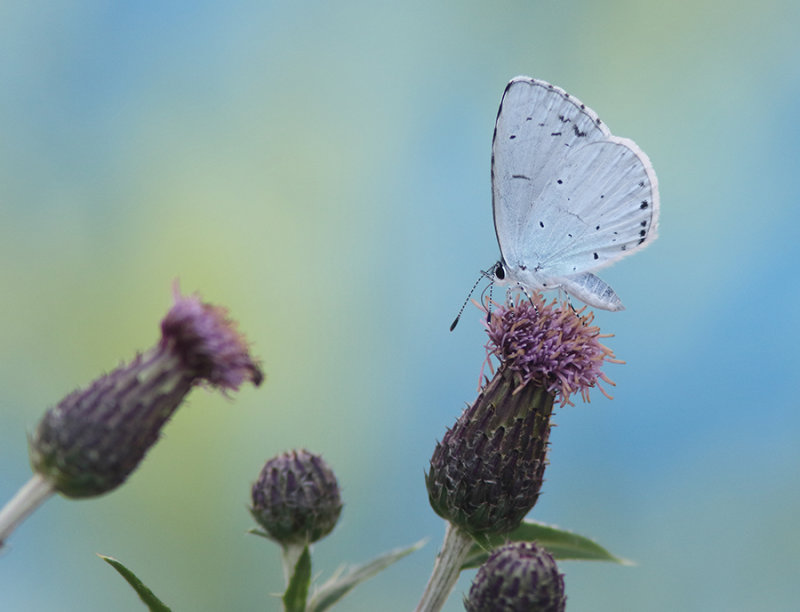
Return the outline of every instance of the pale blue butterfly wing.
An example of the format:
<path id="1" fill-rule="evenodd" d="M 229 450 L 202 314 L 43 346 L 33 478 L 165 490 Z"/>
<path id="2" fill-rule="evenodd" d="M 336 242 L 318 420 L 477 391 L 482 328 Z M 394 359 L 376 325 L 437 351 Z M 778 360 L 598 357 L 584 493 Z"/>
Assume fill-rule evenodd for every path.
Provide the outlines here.
<path id="1" fill-rule="evenodd" d="M 645 246 L 656 237 L 659 207 L 656 177 L 648 158 L 632 141 L 613 136 L 593 111 L 559 88 L 527 77 L 518 77 L 508 84 L 498 113 L 492 149 L 492 177 L 494 222 L 506 278 L 495 280 L 514 283 L 535 290 L 560 287 L 590 305 L 610 310 L 622 310 L 622 303 L 611 288 L 591 273 Z"/>

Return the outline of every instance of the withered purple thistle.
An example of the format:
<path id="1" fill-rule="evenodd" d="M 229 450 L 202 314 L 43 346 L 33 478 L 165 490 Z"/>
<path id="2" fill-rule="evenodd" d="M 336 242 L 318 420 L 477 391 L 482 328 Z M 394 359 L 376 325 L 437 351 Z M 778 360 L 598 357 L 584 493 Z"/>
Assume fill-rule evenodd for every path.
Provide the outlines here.
<path id="1" fill-rule="evenodd" d="M 259 386 L 263 379 L 261 370 L 249 353 L 245 342 L 224 308 L 208 305 L 195 296 L 182 296 L 175 290 L 175 303 L 161 323 L 162 336 L 158 344 L 130 362 L 97 379 L 86 388 L 72 392 L 46 413 L 30 439 L 30 456 L 34 470 L 52 484 L 55 490 L 69 497 L 88 497 L 106 493 L 124 482 L 158 438 L 161 429 L 194 386 L 204 384 L 226 391 L 236 391 L 245 380 Z"/>

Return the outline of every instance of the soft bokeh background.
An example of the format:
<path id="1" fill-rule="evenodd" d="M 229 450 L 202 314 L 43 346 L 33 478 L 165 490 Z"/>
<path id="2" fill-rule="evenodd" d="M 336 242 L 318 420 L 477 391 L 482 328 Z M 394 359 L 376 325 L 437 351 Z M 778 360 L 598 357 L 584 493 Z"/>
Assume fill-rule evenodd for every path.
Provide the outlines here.
<path id="1" fill-rule="evenodd" d="M 490 211 L 489 154 L 495 112 L 507 79 L 525 73 L 560 85 L 594 108 L 616 134 L 633 138 L 651 156 L 662 187 L 661 238 L 646 251 L 602 273 L 628 306 L 623 312 L 596 316 L 625 365 L 608 367 L 616 395 L 558 411 L 544 493 L 531 516 L 592 536 L 637 567 L 564 562 L 571 611 L 796 610 L 798 595 L 800 420 L 798 416 L 798 180 L 800 4 L 791 0 L 732 5 L 724 0 L 412 2 L 198 2 L 76 3 L 4 2 L 0 7 L 0 498 L 6 501 L 29 476 L 25 434 L 59 397 L 156 341 L 158 322 L 171 303 L 171 282 L 230 308 L 265 364 L 267 384 L 229 399 L 197 390 L 125 487 L 92 501 L 50 500 L 17 531 L 0 557 L 0 607 L 4 610 L 141 610 L 134 593 L 94 553 L 111 554 L 129 565 L 176 610 L 277 610 L 282 577 L 276 548 L 249 534 L 248 489 L 267 457 L 300 445 L 322 454 L 336 470 L 347 503 L 339 527 L 315 549 L 315 570 L 328 577 L 341 560 L 354 563 L 428 536 L 429 545 L 349 595 L 340 610 L 411 610 L 422 592 L 444 529 L 428 506 L 422 475 L 435 443 L 476 392 L 484 340 L 478 311 L 470 307 L 455 334 L 447 327 L 477 274 L 498 257 Z M 446 610 L 459 610 L 470 576 L 463 577 Z"/>

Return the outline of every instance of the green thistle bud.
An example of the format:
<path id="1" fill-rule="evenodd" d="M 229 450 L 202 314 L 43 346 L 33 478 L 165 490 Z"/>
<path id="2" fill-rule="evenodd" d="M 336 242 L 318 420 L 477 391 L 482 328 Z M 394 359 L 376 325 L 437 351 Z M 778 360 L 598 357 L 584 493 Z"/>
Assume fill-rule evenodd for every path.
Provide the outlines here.
<path id="1" fill-rule="evenodd" d="M 194 386 L 205 383 L 223 390 L 237 390 L 244 381 L 261 384 L 263 375 L 249 354 L 245 342 L 227 316 L 227 310 L 202 303 L 196 296 L 182 297 L 176 292 L 174 305 L 161 323 L 162 337 L 157 345 L 132 361 L 97 379 L 86 389 L 74 391 L 46 413 L 29 441 L 31 463 L 34 470 L 57 491 L 69 497 L 80 498 L 99 495 L 110 491 L 124 482 L 158 438 L 161 429 Z"/>
<path id="2" fill-rule="evenodd" d="M 251 491 L 252 503 L 250 510 L 254 518 L 267 532 L 271 538 L 283 546 L 311 544 L 329 534 L 336 525 L 342 509 L 339 487 L 334 473 L 322 458 L 305 450 L 286 452 L 267 461 Z"/>
<path id="3" fill-rule="evenodd" d="M 548 551 L 532 542 L 516 542 L 504 546 L 494 551 L 477 572 L 468 596 L 463 603 L 468 612 L 564 612 L 566 604 L 563 575 L 558 572 L 557 564 Z"/>

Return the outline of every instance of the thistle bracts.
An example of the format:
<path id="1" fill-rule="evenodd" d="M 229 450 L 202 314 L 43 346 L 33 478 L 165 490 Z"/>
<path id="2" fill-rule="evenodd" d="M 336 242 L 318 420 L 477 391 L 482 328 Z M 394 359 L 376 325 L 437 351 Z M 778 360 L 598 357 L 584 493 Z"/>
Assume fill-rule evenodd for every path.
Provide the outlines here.
<path id="1" fill-rule="evenodd" d="M 475 402 L 467 409 L 435 448 L 426 481 L 430 502 L 437 514 L 475 536 L 506 533 L 516 528 L 536 502 L 543 480 L 554 395 L 535 384 L 521 384 L 519 377 L 502 365 L 493 378 L 483 389 Z"/>

